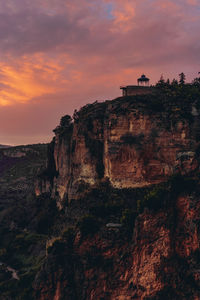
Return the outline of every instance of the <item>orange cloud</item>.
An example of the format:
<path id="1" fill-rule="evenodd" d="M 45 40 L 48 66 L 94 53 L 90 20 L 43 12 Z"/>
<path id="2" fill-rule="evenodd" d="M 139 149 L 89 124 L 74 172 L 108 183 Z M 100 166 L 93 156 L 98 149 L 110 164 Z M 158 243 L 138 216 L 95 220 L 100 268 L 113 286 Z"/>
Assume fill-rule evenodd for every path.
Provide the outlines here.
<path id="1" fill-rule="evenodd" d="M 63 88 L 61 85 L 62 84 L 61 73 L 64 67 L 60 64 L 56 63 L 52 60 L 48 59 L 49 60 L 45 59 L 41 56 L 37 55 L 34 58 L 26 57 L 21 58 L 20 61 L 16 62 L 7 63 L 0 62 L 0 81 L 2 88 L 0 91 L 0 106 L 4 106 L 11 105 L 17 103 L 25 103 L 36 97 L 41 97 L 42 95 L 51 94 L 57 92 Z"/>

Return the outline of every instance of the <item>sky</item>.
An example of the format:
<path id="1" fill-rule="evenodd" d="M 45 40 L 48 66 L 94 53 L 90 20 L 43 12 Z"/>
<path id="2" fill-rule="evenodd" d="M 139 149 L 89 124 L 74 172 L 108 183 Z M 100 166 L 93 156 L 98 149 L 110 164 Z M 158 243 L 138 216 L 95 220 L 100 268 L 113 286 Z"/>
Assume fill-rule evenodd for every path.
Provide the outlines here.
<path id="1" fill-rule="evenodd" d="M 129 85 L 136 84 L 138 78 L 144 73 L 150 78 L 151 85 L 159 80 L 162 73 L 165 79 L 177 78 L 179 73 L 184 72 L 188 82 L 195 78 L 200 70 L 200 0 L 50 0 L 0 0 L 0 144 L 16 145 L 49 142 L 53 135 L 52 131 L 58 124 L 61 117 L 67 114 L 72 115 L 74 110 L 79 108 L 88 103 L 116 98 L 121 95 L 120 85 Z"/>

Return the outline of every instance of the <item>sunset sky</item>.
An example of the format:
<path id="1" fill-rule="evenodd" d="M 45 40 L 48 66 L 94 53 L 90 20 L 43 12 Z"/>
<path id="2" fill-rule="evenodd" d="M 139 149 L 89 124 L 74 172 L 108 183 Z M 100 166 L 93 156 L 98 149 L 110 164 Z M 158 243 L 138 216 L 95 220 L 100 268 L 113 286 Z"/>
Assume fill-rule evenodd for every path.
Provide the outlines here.
<path id="1" fill-rule="evenodd" d="M 0 144 L 16 145 L 51 141 L 52 131 L 57 125 L 62 115 L 73 113 L 74 109 L 78 109 L 85 104 L 114 98 L 121 95 L 119 86 L 125 84 L 136 84 L 136 80 L 143 72 L 150 78 L 152 84 L 159 80 L 161 73 L 166 78 L 174 79 L 181 71 L 185 72 L 188 81 L 194 78 L 200 70 L 200 0 L 71 0 L 0 0 Z"/>

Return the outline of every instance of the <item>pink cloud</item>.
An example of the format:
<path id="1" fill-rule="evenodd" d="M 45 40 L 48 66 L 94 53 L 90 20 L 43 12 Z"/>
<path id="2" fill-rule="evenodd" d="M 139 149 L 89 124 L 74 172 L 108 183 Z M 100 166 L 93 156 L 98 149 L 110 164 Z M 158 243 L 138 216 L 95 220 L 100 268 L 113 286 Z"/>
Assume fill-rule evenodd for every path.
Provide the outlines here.
<path id="1" fill-rule="evenodd" d="M 190 5 L 196 5 L 194 6 L 198 5 L 198 1 L 196 0 L 187 0 L 187 3 Z"/>
<path id="2" fill-rule="evenodd" d="M 195 76 L 199 70 L 198 62 L 200 49 L 199 34 L 200 20 L 198 15 L 200 4 L 193 0 L 176 1 L 148 0 L 143 1 L 121 0 L 77 0 L 71 1 L 57 0 L 41 1 L 20 0 L 20 4 L 13 0 L 7 1 L 0 0 L 0 133 L 0 143 L 29 143 L 49 140 L 51 136 L 51 131 L 57 124 L 61 116 L 68 113 L 72 113 L 74 109 L 96 100 L 111 99 L 120 95 L 119 85 L 124 84 L 135 84 L 138 76 L 146 72 L 152 83 L 159 79 L 161 72 L 167 77 L 172 78 L 184 70 L 189 79 Z"/>

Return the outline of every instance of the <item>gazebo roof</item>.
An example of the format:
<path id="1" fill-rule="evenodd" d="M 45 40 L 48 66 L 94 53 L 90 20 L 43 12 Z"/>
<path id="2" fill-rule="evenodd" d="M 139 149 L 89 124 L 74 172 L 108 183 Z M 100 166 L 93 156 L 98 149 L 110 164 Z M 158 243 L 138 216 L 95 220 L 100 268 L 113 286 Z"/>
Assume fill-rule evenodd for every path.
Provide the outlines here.
<path id="1" fill-rule="evenodd" d="M 143 73 L 143 76 L 142 74 L 140 78 L 138 78 L 138 81 L 149 81 L 149 77 L 148 79 Z"/>

